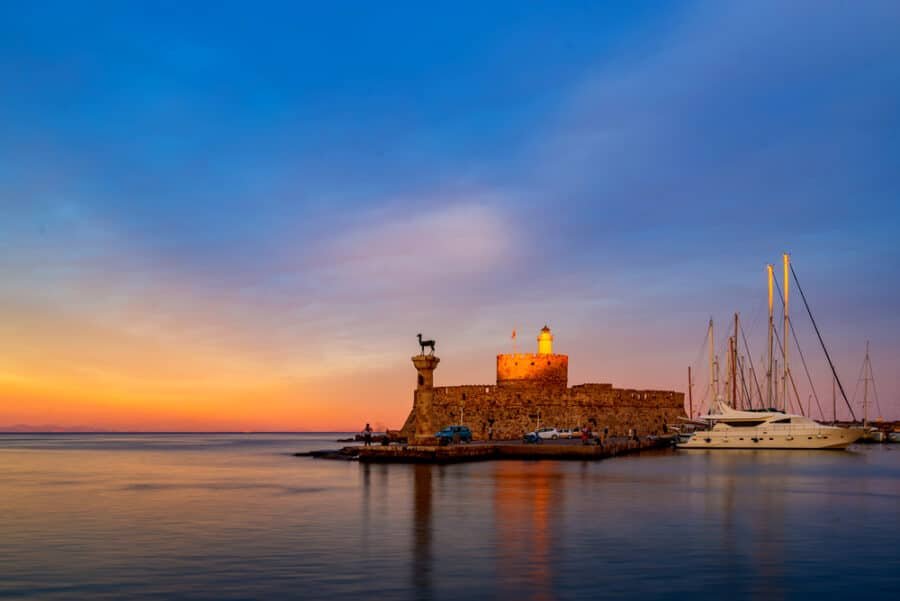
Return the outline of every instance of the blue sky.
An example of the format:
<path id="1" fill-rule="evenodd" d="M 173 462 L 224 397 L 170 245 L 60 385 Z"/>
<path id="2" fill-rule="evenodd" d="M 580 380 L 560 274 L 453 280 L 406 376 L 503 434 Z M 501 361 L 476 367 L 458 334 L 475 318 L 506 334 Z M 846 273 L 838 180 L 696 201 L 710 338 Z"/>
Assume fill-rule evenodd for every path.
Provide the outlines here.
<path id="1" fill-rule="evenodd" d="M 494 354 L 505 349 L 511 328 L 530 333 L 549 321 L 576 381 L 611 381 L 620 386 L 684 389 L 684 368 L 695 359 L 710 314 L 723 324 L 736 309 L 752 324 L 765 303 L 764 266 L 789 250 L 851 390 L 866 339 L 871 339 L 884 414 L 900 419 L 898 364 L 898 194 L 900 190 L 900 8 L 894 2 L 760 2 L 749 3 L 422 3 L 360 4 L 140 2 L 11 2 L 0 5 L 0 210 L 0 310 L 0 379 L 31 382 L 15 389 L 16 407 L 0 423 L 41 418 L 71 422 L 80 416 L 60 391 L 32 391 L 37 374 L 75 389 L 100 380 L 113 392 L 107 409 L 129 424 L 128 398 L 141 397 L 141 418 L 161 428 L 189 423 L 173 406 L 211 397 L 185 362 L 216 373 L 249 400 L 264 387 L 293 427 L 341 425 L 306 410 L 324 396 L 344 421 L 371 416 L 395 427 L 409 405 L 411 337 L 419 330 L 438 339 L 443 361 L 438 384 L 491 382 Z M 796 318 L 806 353 L 816 354 L 812 332 Z M 760 355 L 764 333 L 759 320 L 750 337 Z M 829 387 L 820 359 L 813 371 Z"/>

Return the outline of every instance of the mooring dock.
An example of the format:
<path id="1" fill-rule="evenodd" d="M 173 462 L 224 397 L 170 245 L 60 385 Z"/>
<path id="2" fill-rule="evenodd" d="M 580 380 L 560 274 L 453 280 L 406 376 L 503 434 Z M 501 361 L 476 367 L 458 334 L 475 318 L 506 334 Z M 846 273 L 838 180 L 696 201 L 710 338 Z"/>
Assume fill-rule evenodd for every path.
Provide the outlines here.
<path id="1" fill-rule="evenodd" d="M 603 444 L 583 445 L 575 441 L 546 442 L 539 444 L 526 444 L 516 441 L 487 443 L 483 442 L 455 444 L 442 446 L 422 445 L 352 446 L 333 451 L 312 452 L 297 455 L 319 458 L 353 460 L 369 463 L 427 463 L 442 464 L 477 461 L 510 459 L 549 460 L 595 460 L 653 449 L 672 446 L 673 436 L 649 437 L 636 440 L 621 438 L 609 440 Z"/>

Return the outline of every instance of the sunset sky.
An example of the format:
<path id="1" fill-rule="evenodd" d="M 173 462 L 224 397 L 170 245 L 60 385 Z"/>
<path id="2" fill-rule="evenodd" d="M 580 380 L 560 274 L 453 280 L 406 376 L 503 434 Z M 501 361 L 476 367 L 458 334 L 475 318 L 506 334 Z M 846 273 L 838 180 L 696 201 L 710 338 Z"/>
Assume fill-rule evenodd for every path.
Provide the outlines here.
<path id="1" fill-rule="evenodd" d="M 867 338 L 871 350 L 881 416 L 900 420 L 900 2 L 497 3 L 0 2 L 0 429 L 22 424 L 121 430 L 359 430 L 366 422 L 398 428 L 411 407 L 417 332 L 437 340 L 436 385 L 494 383 L 495 355 L 510 350 L 510 332 L 519 330 L 519 350 L 530 350 L 543 323 L 553 327 L 556 351 L 570 355 L 570 383 L 611 382 L 620 387 L 686 389 L 688 364 L 698 369 L 698 397 L 708 377 L 701 350 L 710 315 L 719 323 L 719 347 L 732 312 L 740 310 L 757 365 L 765 337 L 765 265 L 789 251 L 849 396 L 855 391 Z M 822 403 L 831 404 L 831 379 L 797 295 L 794 323 Z M 794 374 L 805 404 L 810 388 L 798 362 Z"/>

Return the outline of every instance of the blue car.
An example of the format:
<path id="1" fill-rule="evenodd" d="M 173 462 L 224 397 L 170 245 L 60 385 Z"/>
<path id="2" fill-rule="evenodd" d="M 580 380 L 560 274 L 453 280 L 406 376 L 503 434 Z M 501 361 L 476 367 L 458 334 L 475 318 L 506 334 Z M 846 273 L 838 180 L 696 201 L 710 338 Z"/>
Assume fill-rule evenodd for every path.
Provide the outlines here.
<path id="1" fill-rule="evenodd" d="M 441 445 L 444 445 L 459 441 L 462 442 L 472 442 L 472 434 L 469 428 L 465 426 L 448 426 L 435 434 Z"/>

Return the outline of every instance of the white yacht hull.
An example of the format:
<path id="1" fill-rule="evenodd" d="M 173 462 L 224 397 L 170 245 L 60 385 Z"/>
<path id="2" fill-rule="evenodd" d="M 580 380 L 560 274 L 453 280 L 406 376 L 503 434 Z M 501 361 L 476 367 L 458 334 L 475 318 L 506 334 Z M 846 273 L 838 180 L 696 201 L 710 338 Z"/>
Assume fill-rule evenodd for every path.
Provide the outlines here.
<path id="1" fill-rule="evenodd" d="M 824 426 L 811 428 L 791 428 L 768 425 L 748 428 L 729 428 L 725 430 L 713 430 L 696 432 L 685 442 L 677 444 L 677 448 L 688 449 L 797 449 L 801 450 L 822 449 L 843 449 L 855 442 L 863 436 L 862 429 Z"/>

